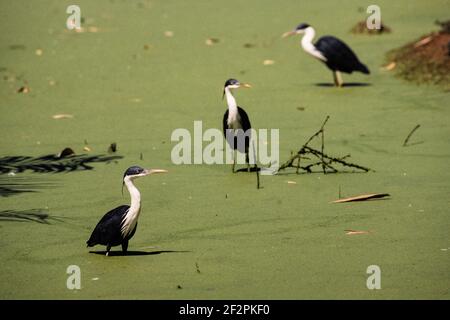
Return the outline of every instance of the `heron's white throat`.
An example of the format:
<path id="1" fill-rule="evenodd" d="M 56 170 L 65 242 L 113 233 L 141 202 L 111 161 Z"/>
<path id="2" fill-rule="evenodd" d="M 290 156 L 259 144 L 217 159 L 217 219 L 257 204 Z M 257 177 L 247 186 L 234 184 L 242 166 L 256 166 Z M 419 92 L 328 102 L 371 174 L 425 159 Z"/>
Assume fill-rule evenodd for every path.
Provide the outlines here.
<path id="1" fill-rule="evenodd" d="M 310 26 L 304 30 L 304 34 L 301 41 L 302 48 L 308 53 L 318 59 L 323 61 L 327 61 L 327 60 L 322 54 L 320 51 L 318 51 L 312 42 L 315 36 L 315 30 Z"/>
<path id="2" fill-rule="evenodd" d="M 231 92 L 231 91 L 227 86 L 225 89 L 225 93 L 229 112 L 228 114 L 227 123 L 230 128 L 235 129 L 241 129 L 241 126 L 238 117 L 239 117 L 238 112 L 237 104 L 235 99 Z"/>
<path id="3" fill-rule="evenodd" d="M 124 181 L 127 188 L 130 194 L 131 200 L 131 205 L 122 221 L 121 232 L 124 237 L 128 236 L 134 229 L 137 223 L 138 218 L 140 213 L 141 205 L 141 199 L 139 190 L 135 186 L 131 178 L 125 177 Z"/>

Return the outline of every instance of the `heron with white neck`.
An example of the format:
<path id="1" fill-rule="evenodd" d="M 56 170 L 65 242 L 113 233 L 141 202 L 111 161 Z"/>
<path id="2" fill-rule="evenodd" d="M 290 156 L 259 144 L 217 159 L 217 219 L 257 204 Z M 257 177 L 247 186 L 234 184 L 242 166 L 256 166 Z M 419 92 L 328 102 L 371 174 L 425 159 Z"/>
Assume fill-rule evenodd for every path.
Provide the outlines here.
<path id="1" fill-rule="evenodd" d="M 106 246 L 106 256 L 108 256 L 112 247 L 121 245 L 123 253 L 126 254 L 128 247 L 129 240 L 134 236 L 137 228 L 137 224 L 141 209 L 141 196 L 139 191 L 133 183 L 135 179 L 153 174 L 167 172 L 167 170 L 159 169 L 144 169 L 138 166 L 132 166 L 126 170 L 124 174 L 122 188 L 124 184 L 130 193 L 131 201 L 131 205 L 122 205 L 112 210 L 105 214 L 96 226 L 87 242 L 87 246 L 91 247 L 98 244 Z"/>
<path id="2" fill-rule="evenodd" d="M 245 154 L 245 160 L 247 164 L 247 171 L 250 171 L 249 158 L 249 145 L 251 138 L 251 124 L 248 116 L 244 109 L 238 106 L 236 101 L 232 93 L 232 89 L 245 88 L 251 88 L 251 85 L 246 83 L 241 83 L 235 79 L 230 79 L 225 82 L 223 93 L 223 97 L 226 97 L 228 108 L 223 117 L 223 132 L 226 139 L 231 148 Z M 232 171 L 234 174 L 236 161 L 233 154 L 233 162 Z"/>
<path id="3" fill-rule="evenodd" d="M 315 29 L 306 23 L 300 23 L 294 30 L 286 32 L 281 36 L 284 38 L 293 35 L 302 34 L 301 46 L 306 52 L 326 65 L 333 73 L 334 84 L 340 88 L 343 84 L 341 73 L 342 72 L 351 74 L 354 71 L 358 71 L 366 74 L 370 74 L 369 70 L 365 65 L 361 63 L 356 55 L 344 42 L 333 36 L 323 36 L 313 45 L 313 40 L 315 36 Z"/>

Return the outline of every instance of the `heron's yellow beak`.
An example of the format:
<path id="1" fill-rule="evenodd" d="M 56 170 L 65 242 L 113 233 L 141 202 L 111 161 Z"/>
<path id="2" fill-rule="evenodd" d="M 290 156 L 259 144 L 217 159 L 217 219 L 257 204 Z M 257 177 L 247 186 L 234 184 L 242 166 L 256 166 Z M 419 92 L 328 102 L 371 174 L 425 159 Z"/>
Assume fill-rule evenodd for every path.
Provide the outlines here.
<path id="1" fill-rule="evenodd" d="M 162 169 L 146 169 L 145 171 L 147 175 L 158 173 L 166 173 L 169 171 Z"/>
<path id="2" fill-rule="evenodd" d="M 281 37 L 284 38 L 297 34 L 296 33 L 295 31 L 287 31 L 289 32 L 285 32 L 284 35 L 283 33 Z"/>
<path id="3" fill-rule="evenodd" d="M 241 87 L 247 88 L 251 88 L 253 87 L 249 84 L 245 83 L 241 83 L 240 86 Z"/>

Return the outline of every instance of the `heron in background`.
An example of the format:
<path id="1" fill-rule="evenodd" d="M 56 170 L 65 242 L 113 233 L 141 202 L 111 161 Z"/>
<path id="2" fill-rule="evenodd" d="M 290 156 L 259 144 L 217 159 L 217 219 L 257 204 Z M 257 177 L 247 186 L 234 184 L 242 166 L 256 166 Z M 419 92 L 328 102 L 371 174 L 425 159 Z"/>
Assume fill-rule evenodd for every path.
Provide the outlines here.
<path id="1" fill-rule="evenodd" d="M 343 84 L 341 73 L 342 72 L 351 74 L 354 71 L 358 71 L 366 74 L 370 74 L 369 70 L 365 65 L 361 63 L 356 55 L 344 42 L 333 36 L 323 36 L 314 44 L 312 42 L 315 36 L 315 29 L 308 24 L 302 23 L 293 30 L 286 32 L 281 36 L 284 38 L 292 35 L 303 34 L 301 42 L 302 48 L 310 55 L 326 64 L 329 69 L 332 70 L 334 82 L 336 86 L 341 87 Z"/>

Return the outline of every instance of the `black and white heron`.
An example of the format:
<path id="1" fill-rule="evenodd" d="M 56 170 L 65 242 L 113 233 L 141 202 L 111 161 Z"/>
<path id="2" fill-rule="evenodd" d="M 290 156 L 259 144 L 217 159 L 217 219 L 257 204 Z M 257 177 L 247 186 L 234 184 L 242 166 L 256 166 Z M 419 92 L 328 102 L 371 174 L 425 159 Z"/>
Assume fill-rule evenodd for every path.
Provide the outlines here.
<path id="1" fill-rule="evenodd" d="M 223 91 L 223 97 L 226 97 L 228 108 L 223 117 L 223 131 L 225 138 L 232 149 L 245 154 L 245 160 L 247 164 L 247 170 L 250 171 L 249 160 L 249 145 L 251 137 L 251 124 L 248 116 L 244 109 L 238 106 L 236 101 L 232 93 L 232 89 L 245 88 L 251 88 L 251 85 L 246 83 L 241 83 L 235 79 L 228 79 L 225 83 Z M 233 154 L 233 162 L 232 171 L 235 172 L 235 157 Z"/>
<path id="2" fill-rule="evenodd" d="M 354 71 L 358 71 L 366 74 L 370 73 L 369 69 L 363 64 L 359 60 L 354 52 L 344 42 L 333 36 L 323 36 L 313 45 L 313 40 L 315 36 L 315 29 L 306 23 L 300 23 L 294 30 L 286 32 L 281 36 L 284 38 L 292 35 L 303 34 L 301 45 L 304 50 L 309 54 L 326 64 L 329 69 L 332 70 L 335 85 L 339 87 L 343 85 L 342 77 L 340 73 L 342 72 L 351 74 Z"/>
<path id="3" fill-rule="evenodd" d="M 157 173 L 164 173 L 168 171 L 161 169 L 144 169 L 138 166 L 132 166 L 125 171 L 123 178 L 122 189 L 124 184 L 130 193 L 131 201 L 131 205 L 122 205 L 106 213 L 98 223 L 87 241 L 87 246 L 91 247 L 98 244 L 106 246 L 106 255 L 108 257 L 111 247 L 121 245 L 124 255 L 127 251 L 129 241 L 134 235 L 137 228 L 137 224 L 141 209 L 141 198 L 140 193 L 132 181 L 138 178 Z"/>

